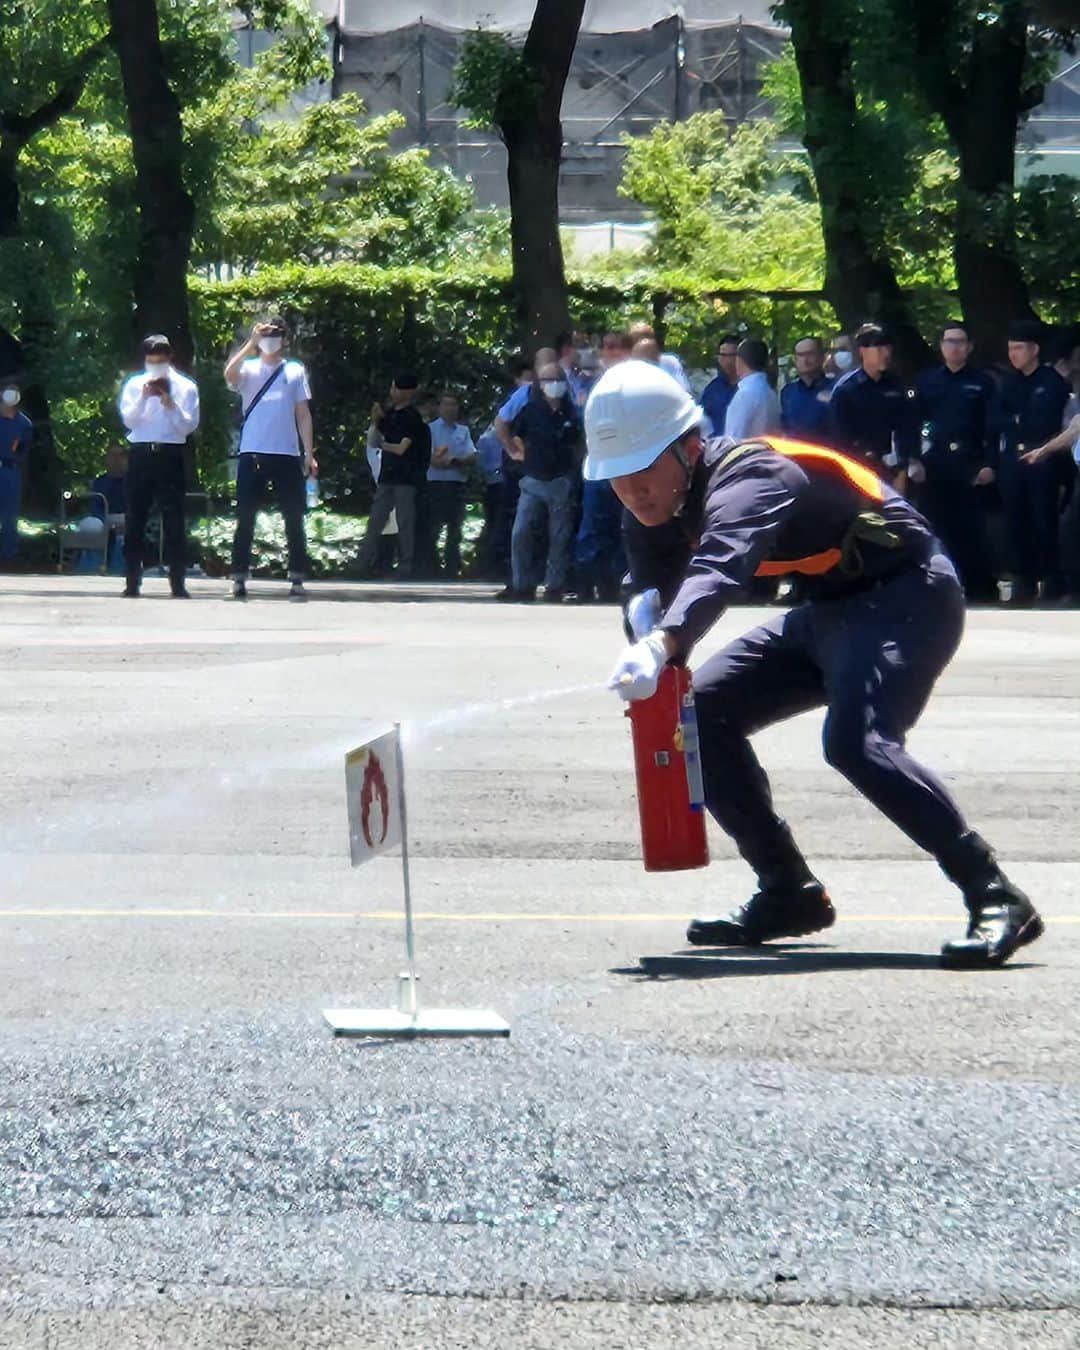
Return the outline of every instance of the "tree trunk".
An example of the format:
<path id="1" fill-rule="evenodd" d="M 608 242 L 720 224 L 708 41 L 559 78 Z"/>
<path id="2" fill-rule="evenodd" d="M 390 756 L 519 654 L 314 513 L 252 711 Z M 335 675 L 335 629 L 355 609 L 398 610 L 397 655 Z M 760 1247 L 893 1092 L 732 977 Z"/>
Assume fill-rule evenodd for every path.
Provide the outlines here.
<path id="1" fill-rule="evenodd" d="M 920 334 L 909 305 L 901 291 L 892 265 L 881 246 L 873 243 L 864 223 L 876 213 L 877 204 L 865 196 L 866 151 L 861 139 L 852 70 L 852 52 L 845 25 L 829 0 L 787 0 L 782 11 L 789 26 L 802 87 L 805 127 L 803 139 L 814 173 L 820 203 L 826 259 L 825 292 L 844 330 L 850 332 L 862 322 L 871 319 L 884 323 L 893 333 L 900 365 L 915 370 L 931 360 L 930 350 Z"/>
<path id="2" fill-rule="evenodd" d="M 979 357 L 986 363 L 1004 360 L 1009 320 L 1035 316 L 1020 263 L 1015 228 L 1015 155 L 1019 120 L 1030 104 L 1031 91 L 1024 92 L 1030 8 L 1022 3 L 1007 4 L 992 22 L 969 17 L 962 10 L 953 21 L 970 27 L 963 44 L 968 54 L 961 74 L 950 67 L 942 37 L 943 22 L 949 22 L 939 0 L 915 0 L 917 43 L 915 65 L 925 100 L 941 116 L 958 155 L 960 177 L 954 255 L 961 306 Z"/>
<path id="3" fill-rule="evenodd" d="M 20 190 L 18 180 L 18 156 L 21 145 L 13 146 L 7 138 L 0 140 L 0 239 L 10 239 L 19 233 L 20 202 Z"/>
<path id="4" fill-rule="evenodd" d="M 499 129 L 507 149 L 514 287 L 524 347 L 530 352 L 553 343 L 557 333 L 570 327 L 563 256 L 559 231 L 558 181 L 563 145 L 561 103 L 586 0 L 538 0 L 522 57 L 539 84 L 535 104 L 528 113 L 498 119 Z"/>
<path id="5" fill-rule="evenodd" d="M 553 346 L 556 334 L 570 328 L 564 266 L 558 223 L 558 183 L 562 145 L 544 144 L 536 126 L 516 126 L 504 134 L 507 145 L 514 289 L 523 349 L 533 354 L 540 346 Z"/>
<path id="6" fill-rule="evenodd" d="M 183 183 L 184 150 L 180 106 L 168 82 L 164 67 L 155 0 L 108 0 L 111 26 L 122 74 L 136 173 L 136 195 L 139 212 L 139 241 L 134 273 L 135 339 L 152 332 L 164 332 L 172 341 L 177 366 L 189 368 L 193 357 L 187 290 L 187 277 L 194 220 L 194 204 Z"/>

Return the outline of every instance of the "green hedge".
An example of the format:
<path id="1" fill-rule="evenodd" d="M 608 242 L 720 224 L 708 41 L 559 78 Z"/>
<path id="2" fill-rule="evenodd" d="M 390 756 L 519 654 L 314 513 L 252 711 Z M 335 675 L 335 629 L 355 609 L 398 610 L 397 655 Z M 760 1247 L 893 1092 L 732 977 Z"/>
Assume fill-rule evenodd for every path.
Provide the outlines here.
<path id="1" fill-rule="evenodd" d="M 397 268 L 342 264 L 271 269 L 230 281 L 192 280 L 191 295 L 200 361 L 198 373 L 204 410 L 199 456 L 201 481 L 220 490 L 225 484 L 225 460 L 233 438 L 235 400 L 224 387 L 220 369 L 228 351 L 261 311 L 281 311 L 295 328 L 295 352 L 309 367 L 324 497 L 339 511 L 366 511 L 371 489 L 363 446 L 372 401 L 382 398 L 395 371 L 413 369 L 424 387 L 456 389 L 475 435 L 486 427 L 507 390 L 506 363 L 517 348 L 510 270 Z M 588 330 L 620 325 L 641 317 L 666 319 L 668 343 L 694 365 L 706 364 L 717 335 L 731 328 L 751 328 L 784 345 L 807 328 L 829 329 L 831 310 L 817 297 L 718 296 L 707 280 L 641 270 L 624 275 L 570 276 L 571 311 L 576 324 Z"/>

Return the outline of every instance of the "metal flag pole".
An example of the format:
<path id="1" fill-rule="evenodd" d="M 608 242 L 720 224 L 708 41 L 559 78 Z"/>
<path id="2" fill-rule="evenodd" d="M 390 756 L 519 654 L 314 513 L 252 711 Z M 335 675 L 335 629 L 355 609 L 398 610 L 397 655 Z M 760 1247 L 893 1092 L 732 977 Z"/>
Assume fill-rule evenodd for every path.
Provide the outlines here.
<path id="1" fill-rule="evenodd" d="M 410 1016 L 415 1024 L 418 1011 L 418 999 L 416 965 L 415 935 L 409 861 L 408 834 L 404 762 L 400 723 L 395 723 L 395 752 L 398 786 L 398 808 L 401 831 L 401 851 L 405 922 L 406 972 L 401 976 L 399 994 L 400 1010 Z"/>
<path id="2" fill-rule="evenodd" d="M 412 1039 L 427 1037 L 509 1037 L 511 1027 L 499 1014 L 487 1009 L 427 1008 L 421 1011 L 416 966 L 415 922 L 410 871 L 403 750 L 400 723 L 346 755 L 346 800 L 350 831 L 350 850 L 354 867 L 400 844 L 404 903 L 406 970 L 398 976 L 398 1008 L 368 1009 L 360 1008 L 324 1009 L 324 1017 L 336 1036 Z M 388 781 L 392 771 L 397 781 L 392 789 Z"/>

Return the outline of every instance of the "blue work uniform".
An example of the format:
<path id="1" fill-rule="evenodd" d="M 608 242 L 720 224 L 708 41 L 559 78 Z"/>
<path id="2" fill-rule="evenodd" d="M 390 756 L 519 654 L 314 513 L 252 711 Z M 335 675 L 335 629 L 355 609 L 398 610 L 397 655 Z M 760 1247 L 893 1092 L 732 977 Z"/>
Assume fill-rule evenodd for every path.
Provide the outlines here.
<path id="1" fill-rule="evenodd" d="M 895 374 L 887 370 L 876 381 L 860 368 L 841 377 L 835 384 L 830 402 L 832 443 L 855 457 L 868 460 L 881 471 L 895 464 L 897 469 L 903 469 L 909 460 L 917 456 L 919 444 L 914 395 Z"/>
<path id="2" fill-rule="evenodd" d="M 917 415 L 922 428 L 921 456 L 927 480 L 919 502 L 956 565 L 969 598 L 990 600 L 997 592 L 987 529 L 987 499 L 994 489 L 973 482 L 982 469 L 997 467 L 993 412 L 997 389 L 990 375 L 967 365 L 955 372 L 943 365 L 922 373 L 917 383 Z"/>
<path id="3" fill-rule="evenodd" d="M 17 410 L 12 417 L 0 416 L 0 560 L 9 561 L 16 556 L 18 547 L 18 521 L 21 508 L 24 470 L 33 439 L 33 424 L 23 412 Z"/>
<path id="4" fill-rule="evenodd" d="M 769 784 L 748 739 L 772 723 L 825 706 L 824 757 L 919 846 L 958 871 L 964 863 L 966 823 L 943 784 L 908 754 L 904 741 L 960 640 L 964 619 L 963 594 L 954 570 L 923 517 L 867 466 L 829 449 L 792 446 L 766 437 L 762 442 L 711 441 L 693 473 L 689 495 L 677 519 L 649 528 L 628 516 L 624 534 L 635 591 L 657 587 L 666 609 L 659 626 L 674 637 L 679 662 L 756 576 L 797 572 L 805 577 L 807 600 L 734 641 L 695 671 L 694 683 L 707 807 L 760 877 L 767 876 L 789 847 L 790 835 L 774 808 Z"/>
<path id="5" fill-rule="evenodd" d="M 700 405 L 718 434 L 723 430 L 727 409 L 736 391 L 736 384 L 729 381 L 725 375 L 719 374 L 705 386 L 700 399 Z"/>
<path id="6" fill-rule="evenodd" d="M 1040 580 L 1051 595 L 1061 589 L 1058 537 L 1060 512 L 1075 475 L 1075 465 L 1069 455 L 1056 454 L 1035 465 L 1022 463 L 1021 456 L 1057 435 L 1062 429 L 1064 413 L 1071 391 L 1065 380 L 1049 365 L 1040 365 L 1029 376 L 1015 370 L 1006 375 L 999 390 L 995 407 L 996 426 L 1001 438 L 999 480 L 1005 507 L 1012 568 L 1024 598 L 1032 598 Z"/>
<path id="7" fill-rule="evenodd" d="M 831 422 L 831 401 L 836 379 L 823 374 L 808 383 L 799 377 L 785 385 L 780 394 L 781 425 L 784 432 L 796 439 L 822 444 L 830 444 Z"/>

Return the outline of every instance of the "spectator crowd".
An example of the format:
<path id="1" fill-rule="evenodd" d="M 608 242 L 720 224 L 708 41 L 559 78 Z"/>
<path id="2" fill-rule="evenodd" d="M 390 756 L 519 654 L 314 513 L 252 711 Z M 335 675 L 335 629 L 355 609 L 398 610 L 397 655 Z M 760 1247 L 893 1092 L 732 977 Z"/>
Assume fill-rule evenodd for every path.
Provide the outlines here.
<path id="1" fill-rule="evenodd" d="M 910 382 L 896 372 L 891 334 L 870 322 L 851 335 L 804 336 L 781 361 L 788 378 L 779 380 L 776 356 L 759 336 L 729 334 L 715 347 L 716 372 L 697 393 L 707 433 L 739 440 L 776 436 L 840 449 L 870 464 L 922 509 L 952 556 L 971 601 L 1080 605 L 1080 340 L 1054 340 L 1037 322 L 1023 320 L 1008 329 L 1008 368 L 984 370 L 973 364 L 971 339 L 962 321 L 949 321 L 938 335 L 939 362 Z M 622 332 L 561 334 L 554 345 L 513 363 L 499 412 L 475 439 L 455 390 L 425 391 L 415 373 L 402 370 L 372 410 L 363 448 L 375 495 L 356 561 L 361 575 L 454 579 L 463 575 L 463 531 L 470 499 L 482 506 L 483 528 L 468 571 L 473 578 L 502 582 L 500 602 L 615 601 L 624 571 L 620 507 L 608 483 L 582 482 L 583 411 L 591 389 L 606 369 L 628 359 L 656 363 L 692 393 L 691 376 L 650 325 L 641 322 Z M 259 322 L 224 367 L 225 382 L 240 396 L 231 597 L 246 600 L 256 511 L 271 502 L 282 512 L 287 540 L 290 599 L 306 599 L 305 508 L 318 500 L 309 381 L 303 364 L 289 357 L 289 325 L 274 315 Z M 125 382 L 117 405 L 129 444 L 110 450 L 105 473 L 93 483 L 97 516 L 125 533 L 125 596 L 140 594 L 147 520 L 157 502 L 172 594 L 185 599 L 184 448 L 200 422 L 196 383 L 175 369 L 168 337 L 152 334 L 142 345 L 143 368 Z M 0 390 L 0 563 L 15 557 L 23 469 L 33 444 L 33 425 L 21 410 L 18 382 L 9 379 Z"/>

